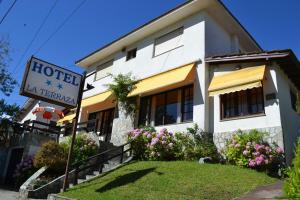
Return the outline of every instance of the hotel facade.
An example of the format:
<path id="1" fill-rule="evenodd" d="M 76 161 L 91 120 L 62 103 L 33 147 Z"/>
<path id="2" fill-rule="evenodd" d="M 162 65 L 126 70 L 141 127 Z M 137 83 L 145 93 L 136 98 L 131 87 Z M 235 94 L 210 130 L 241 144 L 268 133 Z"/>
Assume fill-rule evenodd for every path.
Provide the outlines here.
<path id="1" fill-rule="evenodd" d="M 231 137 L 234 132 L 240 129 L 246 131 L 256 129 L 270 133 L 266 138 L 270 142 L 275 142 L 285 150 L 288 163 L 292 159 L 294 145 L 300 129 L 300 118 L 296 111 L 295 104 L 300 87 L 300 63 L 291 50 L 264 51 L 253 38 L 223 4 L 217 0 L 191 0 L 160 16 L 77 61 L 76 64 L 87 71 L 86 85 L 91 84 L 94 88 L 84 92 L 80 116 L 80 122 L 91 120 L 97 121 L 96 128 L 99 135 L 105 135 L 105 141 L 118 145 L 126 142 L 126 133 L 133 128 L 145 125 L 151 125 L 157 129 L 166 128 L 171 131 L 184 131 L 195 123 L 203 130 L 214 133 L 214 141 L 219 149 L 223 148 L 227 139 Z M 136 103 L 138 108 L 133 121 L 124 115 L 122 110 L 116 110 L 116 102 L 113 95 L 108 89 L 106 84 L 112 83 L 113 79 L 109 74 L 115 75 L 132 73 L 138 81 L 136 88 L 129 95 Z"/>

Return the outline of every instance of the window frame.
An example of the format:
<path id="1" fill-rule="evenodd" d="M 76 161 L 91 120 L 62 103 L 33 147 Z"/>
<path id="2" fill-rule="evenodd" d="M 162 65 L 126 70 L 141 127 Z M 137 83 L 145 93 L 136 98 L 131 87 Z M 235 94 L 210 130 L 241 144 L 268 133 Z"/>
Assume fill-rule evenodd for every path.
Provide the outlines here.
<path id="1" fill-rule="evenodd" d="M 157 43 L 158 40 L 164 38 L 162 37 L 166 37 L 166 36 L 171 34 L 179 30 L 183 30 L 181 32 L 181 36 L 183 36 L 184 32 L 184 26 L 183 26 L 176 28 L 171 31 L 170 31 L 155 38 L 154 41 L 152 56 L 154 58 L 158 56 L 162 55 L 169 52 L 182 47 L 184 46 L 184 44 L 176 45 L 175 47 L 171 48 L 170 49 L 156 55 L 155 51 Z"/>
<path id="2" fill-rule="evenodd" d="M 194 97 L 194 84 L 190 84 L 188 85 L 187 85 L 173 89 L 161 92 L 146 96 L 140 98 L 150 98 L 150 110 L 149 108 L 150 113 L 148 113 L 149 117 L 149 124 L 150 126 L 152 122 L 154 123 L 153 126 L 157 127 L 161 126 L 172 125 L 183 123 L 188 123 L 193 122 L 194 118 L 192 114 L 192 120 L 189 120 L 183 121 L 183 116 L 182 118 L 183 113 L 182 110 L 183 112 L 182 106 L 183 108 L 183 98 L 182 94 L 184 89 L 191 87 L 193 91 L 193 99 Z M 165 118 L 166 110 L 166 103 L 167 93 L 172 92 L 174 91 L 177 91 L 178 93 L 178 97 L 180 94 L 179 102 L 178 100 L 177 104 L 180 103 L 180 111 L 178 115 L 177 113 L 177 118 L 179 117 L 180 117 L 180 123 L 179 121 L 178 123 L 176 118 L 176 122 L 174 123 L 165 124 L 163 118 L 163 124 L 159 125 L 156 125 L 155 122 L 156 109 L 155 105 L 153 108 L 153 100 L 154 96 L 162 95 L 163 93 L 164 97 L 164 116 Z M 139 113 L 138 126 L 142 126 L 142 124 L 140 124 L 141 119 L 140 118 L 141 115 L 140 114 L 141 110 L 139 110 Z M 193 100 L 193 110 L 194 108 L 194 98 Z M 152 119 L 151 115 L 154 115 L 154 119 Z M 194 110 L 191 111 L 194 113 Z M 155 102 L 156 104 L 156 99 Z"/>
<path id="3" fill-rule="evenodd" d="M 193 113 L 193 107 L 192 109 L 192 119 L 190 120 L 184 120 L 184 117 L 183 117 L 185 113 L 191 113 L 189 112 L 184 112 L 184 108 L 185 104 L 184 106 L 185 100 L 184 91 L 187 89 L 192 89 L 192 92 L 193 96 L 192 94 L 193 102 L 193 106 L 194 108 L 194 86 L 193 84 L 191 85 L 185 86 L 181 88 L 181 103 L 180 101 L 181 105 L 181 122 L 193 122 L 193 117 L 194 111 Z"/>
<path id="4" fill-rule="evenodd" d="M 100 66 L 103 66 L 111 62 L 113 64 L 109 67 L 113 67 L 114 61 L 114 59 L 110 59 L 112 60 L 109 60 L 105 62 L 102 63 L 96 67 L 95 72 L 94 78 L 94 82 L 98 81 L 104 78 L 109 76 L 109 74 L 106 74 L 106 75 L 102 77 L 97 79 L 97 72 L 103 70 L 104 69 L 106 68 L 104 68 L 100 70 L 98 69 L 102 67 Z"/>
<path id="5" fill-rule="evenodd" d="M 247 91 L 248 91 L 245 95 L 247 99 L 247 109 L 249 113 L 249 108 L 250 104 L 248 101 L 248 98 L 249 92 L 253 90 L 254 89 L 260 89 L 261 93 L 262 109 L 263 107 L 262 112 L 253 113 L 244 115 L 240 115 L 229 117 L 224 117 L 225 111 L 224 105 L 224 101 L 222 101 L 224 97 L 223 95 L 229 95 L 227 94 L 219 95 L 219 99 L 220 107 L 219 106 L 220 112 L 220 121 L 228 121 L 232 120 L 248 118 L 261 116 L 265 116 L 265 104 L 264 91 L 263 87 L 258 87 L 260 88 L 254 88 L 246 90 Z M 239 102 L 238 105 L 234 105 L 234 109 L 236 109 L 236 107 L 240 106 Z M 240 92 L 241 92 L 244 90 L 235 92 L 237 96 Z M 236 100 L 235 98 L 234 101 Z"/>
<path id="6" fill-rule="evenodd" d="M 129 49 L 131 50 L 126 51 L 126 62 L 136 58 L 137 54 L 137 47 L 133 48 Z M 134 53 L 134 57 L 132 57 L 132 55 L 130 53 L 134 52 L 132 51 L 136 52 Z"/>

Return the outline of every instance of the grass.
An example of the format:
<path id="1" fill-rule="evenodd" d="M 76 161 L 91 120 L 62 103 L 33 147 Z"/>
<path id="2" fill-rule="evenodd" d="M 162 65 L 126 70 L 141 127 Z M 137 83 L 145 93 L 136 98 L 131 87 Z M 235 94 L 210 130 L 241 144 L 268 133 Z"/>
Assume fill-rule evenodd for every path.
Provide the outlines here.
<path id="1" fill-rule="evenodd" d="M 235 166 L 212 164 L 205 164 L 201 165 L 196 162 L 179 161 L 169 162 L 148 161 L 144 162 L 133 162 L 101 176 L 88 182 L 79 185 L 60 194 L 64 196 L 84 200 L 92 200 L 101 199 L 105 200 L 118 199 L 129 199 L 133 200 L 138 199 L 198 199 L 222 200 L 231 199 L 240 196 L 246 192 L 251 190 L 258 186 L 273 183 L 278 180 L 267 176 L 263 173 L 259 173 L 253 170 L 240 168 Z"/>

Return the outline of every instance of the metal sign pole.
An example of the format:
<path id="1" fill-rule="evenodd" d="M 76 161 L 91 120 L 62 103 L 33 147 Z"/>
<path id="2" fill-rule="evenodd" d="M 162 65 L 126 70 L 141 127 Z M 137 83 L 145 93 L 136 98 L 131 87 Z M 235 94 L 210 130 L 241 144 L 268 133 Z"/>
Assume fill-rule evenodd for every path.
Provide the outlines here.
<path id="1" fill-rule="evenodd" d="M 68 157 L 66 165 L 65 176 L 63 184 L 63 189 L 62 187 L 63 192 L 67 190 L 66 189 L 69 184 L 68 180 L 69 172 L 69 166 L 71 161 L 73 150 L 75 140 L 76 136 L 77 127 L 78 123 L 78 120 L 80 112 L 82 97 L 84 89 L 84 85 L 86 77 L 86 72 L 84 72 L 84 73 L 80 87 L 78 98 L 78 100 L 76 112 L 74 124 L 73 123 L 72 138 L 71 143 L 68 155 Z"/>

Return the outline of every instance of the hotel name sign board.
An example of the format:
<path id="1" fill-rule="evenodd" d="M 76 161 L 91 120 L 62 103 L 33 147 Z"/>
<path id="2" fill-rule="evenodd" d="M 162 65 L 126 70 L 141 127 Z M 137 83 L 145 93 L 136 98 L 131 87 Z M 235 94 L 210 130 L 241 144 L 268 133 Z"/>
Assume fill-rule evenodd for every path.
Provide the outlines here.
<path id="1" fill-rule="evenodd" d="M 33 98 L 60 105 L 69 108 L 73 108 L 77 106 L 78 101 L 78 97 L 81 85 L 82 75 L 63 68 L 36 58 L 32 56 L 30 60 L 27 64 L 25 72 L 20 90 L 20 95 L 27 96 Z"/>

